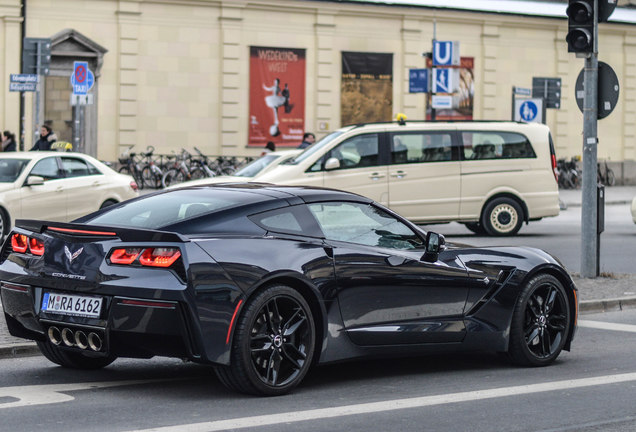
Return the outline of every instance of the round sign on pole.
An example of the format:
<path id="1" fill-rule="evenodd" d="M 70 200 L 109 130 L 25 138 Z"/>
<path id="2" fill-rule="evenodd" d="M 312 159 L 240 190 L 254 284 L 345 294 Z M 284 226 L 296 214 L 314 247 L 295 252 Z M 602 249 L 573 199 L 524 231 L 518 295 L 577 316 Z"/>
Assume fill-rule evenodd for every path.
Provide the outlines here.
<path id="1" fill-rule="evenodd" d="M 598 64 L 597 107 L 597 119 L 602 119 L 608 116 L 614 109 L 618 101 L 620 87 L 617 76 L 611 67 L 606 63 L 599 61 Z M 580 111 L 584 113 L 584 97 L 585 93 L 584 82 L 584 69 L 582 69 L 578 75 L 575 87 L 575 98 Z"/>

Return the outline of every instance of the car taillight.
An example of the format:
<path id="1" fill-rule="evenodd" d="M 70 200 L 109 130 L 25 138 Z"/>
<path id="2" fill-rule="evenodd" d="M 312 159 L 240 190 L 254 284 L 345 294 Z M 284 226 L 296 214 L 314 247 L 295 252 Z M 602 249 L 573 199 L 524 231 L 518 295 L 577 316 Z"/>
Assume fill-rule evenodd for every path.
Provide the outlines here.
<path id="1" fill-rule="evenodd" d="M 137 259 L 140 254 L 142 250 L 141 248 L 124 248 L 113 250 L 110 256 L 110 262 L 116 264 L 129 265 L 133 263 Z"/>
<path id="2" fill-rule="evenodd" d="M 143 266 L 164 267 L 170 267 L 181 255 L 181 254 L 178 248 L 147 248 L 142 254 L 139 261 Z"/>
<path id="3" fill-rule="evenodd" d="M 14 251 L 20 253 L 26 253 L 28 246 L 28 237 L 23 234 L 16 233 L 11 236 L 11 244 Z"/>
<path id="4" fill-rule="evenodd" d="M 176 262 L 181 255 L 179 248 L 169 247 L 155 247 L 151 248 L 135 247 L 113 249 L 109 255 L 109 263 L 123 265 L 132 265 L 136 262 L 143 266 L 160 267 L 165 268 L 169 267 Z"/>
<path id="5" fill-rule="evenodd" d="M 44 243 L 43 241 L 35 238 L 29 238 L 29 248 L 32 254 L 37 256 L 41 256 L 43 255 L 45 250 Z"/>
<path id="6" fill-rule="evenodd" d="M 130 182 L 130 186 L 133 191 L 138 191 L 138 186 L 137 184 L 134 180 Z"/>

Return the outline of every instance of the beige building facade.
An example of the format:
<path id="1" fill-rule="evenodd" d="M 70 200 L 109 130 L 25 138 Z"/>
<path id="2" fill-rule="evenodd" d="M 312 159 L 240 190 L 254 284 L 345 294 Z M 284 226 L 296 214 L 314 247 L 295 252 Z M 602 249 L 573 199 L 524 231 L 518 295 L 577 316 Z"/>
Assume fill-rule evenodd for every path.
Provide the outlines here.
<path id="1" fill-rule="evenodd" d="M 560 18 L 390 5 L 327 1 L 271 0 L 28 0 L 24 20 L 20 0 L 0 0 L 0 74 L 5 82 L 0 91 L 0 128 L 18 132 L 20 121 L 20 93 L 9 92 L 9 74 L 20 72 L 22 21 L 26 24 L 26 37 L 52 38 L 52 72 L 43 82 L 41 118 L 68 135 L 74 115 L 70 105 L 72 59 L 88 60 L 95 73 L 94 106 L 85 108 L 84 150 L 104 160 L 116 160 L 120 153 L 133 145 L 138 152 L 151 145 L 164 154 L 195 146 L 210 155 L 258 155 L 261 149 L 248 147 L 250 76 L 250 47 L 259 46 L 304 49 L 306 53 L 304 109 L 304 128 L 321 136 L 340 127 L 342 64 L 342 52 L 388 53 L 393 54 L 392 113 L 405 113 L 409 119 L 423 119 L 427 103 L 422 93 L 409 93 L 409 69 L 426 67 L 422 53 L 430 50 L 435 28 L 437 40 L 460 41 L 461 56 L 474 58 L 474 119 L 510 120 L 512 86 L 531 87 L 533 77 L 554 77 L 562 79 L 561 108 L 547 110 L 546 123 L 550 126 L 559 158 L 581 154 L 583 118 L 574 98 L 574 86 L 584 61 L 567 52 L 567 19 Z M 620 100 L 612 114 L 599 122 L 599 158 L 621 163 L 621 170 L 628 172 L 636 159 L 636 25 L 626 22 L 611 22 L 600 26 L 599 59 L 613 66 L 620 83 Z M 34 93 L 25 93 L 25 146 L 28 150 L 33 143 Z"/>

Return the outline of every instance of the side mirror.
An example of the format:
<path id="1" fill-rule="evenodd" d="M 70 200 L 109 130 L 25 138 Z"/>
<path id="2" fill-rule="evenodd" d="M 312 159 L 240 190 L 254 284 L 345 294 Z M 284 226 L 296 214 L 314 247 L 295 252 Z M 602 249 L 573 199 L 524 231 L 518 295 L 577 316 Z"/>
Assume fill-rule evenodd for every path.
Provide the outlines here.
<path id="1" fill-rule="evenodd" d="M 332 170 L 340 168 L 340 162 L 337 158 L 331 157 L 325 163 L 325 170 Z"/>
<path id="2" fill-rule="evenodd" d="M 28 177 L 26 181 L 26 186 L 30 186 L 43 185 L 44 183 L 44 178 L 40 176 L 32 175 Z"/>
<path id="3" fill-rule="evenodd" d="M 445 244 L 445 240 L 443 236 L 437 233 L 429 231 L 426 236 L 425 243 L 425 253 L 422 259 L 428 262 L 434 262 L 438 260 L 439 254 L 444 248 Z"/>

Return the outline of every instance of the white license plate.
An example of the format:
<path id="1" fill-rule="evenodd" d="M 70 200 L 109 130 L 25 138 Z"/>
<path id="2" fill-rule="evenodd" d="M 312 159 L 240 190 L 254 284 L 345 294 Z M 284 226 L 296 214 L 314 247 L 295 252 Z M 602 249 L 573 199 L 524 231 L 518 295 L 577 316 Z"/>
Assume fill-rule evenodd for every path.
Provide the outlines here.
<path id="1" fill-rule="evenodd" d="M 45 292 L 43 297 L 41 310 L 46 312 L 55 313 L 66 315 L 99 318 L 103 299 L 100 297 L 91 297 L 74 295 L 50 293 Z"/>

